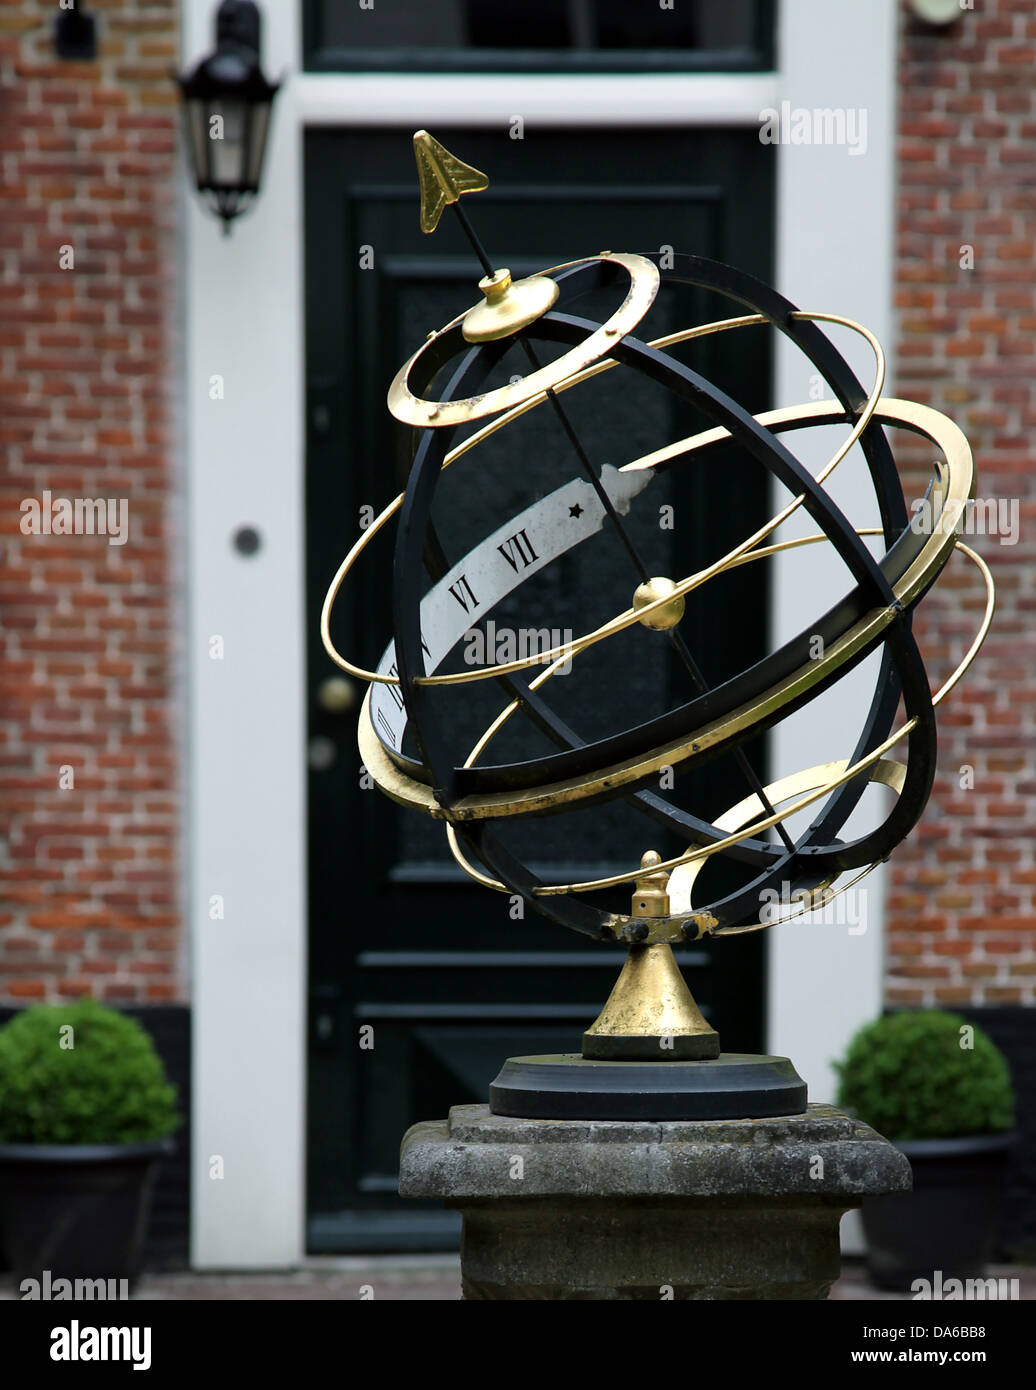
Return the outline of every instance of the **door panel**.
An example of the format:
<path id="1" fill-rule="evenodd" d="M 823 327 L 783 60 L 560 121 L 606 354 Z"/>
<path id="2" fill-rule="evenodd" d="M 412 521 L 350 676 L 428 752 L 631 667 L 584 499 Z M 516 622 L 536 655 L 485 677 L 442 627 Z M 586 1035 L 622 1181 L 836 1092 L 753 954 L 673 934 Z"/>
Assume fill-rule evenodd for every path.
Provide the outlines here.
<path id="1" fill-rule="evenodd" d="M 508 899 L 471 884 L 448 856 L 440 825 L 398 808 L 363 782 L 355 739 L 360 690 L 325 686 L 336 671 L 319 642 L 319 612 L 327 584 L 358 531 L 362 506 L 379 511 L 402 486 L 385 392 L 398 367 L 427 334 L 477 299 L 478 266 L 449 211 L 433 237 L 421 236 L 410 134 L 394 131 L 310 132 L 306 140 L 307 545 L 310 741 L 309 805 L 310 945 L 309 1196 L 311 1250 L 418 1248 L 451 1243 L 453 1215 L 399 1200 L 394 1189 L 399 1140 L 410 1123 L 444 1115 L 450 1105 L 482 1100 L 504 1057 L 518 1053 L 574 1051 L 614 983 L 623 956 L 533 917 L 512 921 Z M 773 163 L 752 131 L 540 131 L 522 143 L 480 131 L 436 130 L 445 145 L 490 174 L 491 188 L 465 202 L 494 261 L 518 275 L 605 249 L 689 251 L 729 261 L 769 279 Z M 687 574 L 719 545 L 731 546 L 767 516 L 768 491 L 732 449 L 711 454 L 708 468 L 674 469 L 651 484 L 651 506 L 628 517 L 631 535 L 662 573 Z M 520 429 L 494 440 L 493 487 L 472 487 L 477 470 L 459 465 L 444 474 L 435 506 L 452 560 L 516 510 L 579 472 L 543 412 L 532 412 Z M 545 876 L 594 877 L 637 861 L 644 847 L 679 850 L 621 805 L 523 825 L 512 845 Z M 762 1046 L 762 943 L 753 935 L 677 952 L 695 996 L 731 1051 Z M 602 387 L 565 403 L 592 460 L 617 464 L 705 421 L 646 386 L 633 393 L 601 379 Z M 682 631 L 713 682 L 758 659 L 765 647 L 765 573 L 756 565 L 736 571 L 689 609 Z M 614 593 L 592 594 L 597 551 L 587 542 L 494 609 L 496 624 L 554 628 L 570 591 L 588 592 L 586 607 L 563 624 L 582 631 L 614 610 Z M 389 591 L 393 532 L 377 536 L 335 614 L 334 640 L 363 665 L 375 666 L 391 631 Z M 557 678 L 557 709 L 588 738 L 626 724 L 630 710 L 664 706 L 684 694 L 683 672 L 640 664 L 631 657 L 620 682 L 602 680 L 594 699 L 577 703 Z M 770 405 L 767 337 L 752 330 L 703 340 L 682 356 L 756 412 Z M 717 762 L 680 785 L 691 809 L 713 815 L 744 796 L 747 787 L 728 762 Z M 650 334 L 737 312 L 717 297 L 686 288 L 652 312 Z M 482 681 L 456 718 L 443 700 L 447 730 L 462 740 L 468 720 L 499 708 L 500 696 Z M 604 317 L 614 306 L 614 295 L 580 305 L 577 312 Z M 758 772 L 765 774 L 764 748 L 745 747 Z M 677 524 L 660 530 L 661 505 L 672 506 Z M 500 758 L 520 734 L 501 735 Z M 590 653 L 580 676 L 596 670 Z"/>

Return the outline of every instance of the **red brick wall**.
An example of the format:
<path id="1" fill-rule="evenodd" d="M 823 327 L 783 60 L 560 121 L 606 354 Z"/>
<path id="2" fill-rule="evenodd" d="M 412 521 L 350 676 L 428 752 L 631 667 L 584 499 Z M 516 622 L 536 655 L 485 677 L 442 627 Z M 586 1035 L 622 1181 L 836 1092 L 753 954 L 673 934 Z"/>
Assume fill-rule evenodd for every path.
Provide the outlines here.
<path id="1" fill-rule="evenodd" d="M 887 1001 L 892 1004 L 1036 1003 L 1036 863 L 1033 852 L 1036 823 L 1036 586 L 1036 551 L 1032 539 L 1036 508 L 1036 356 L 1036 11 L 1031 0 L 980 0 L 948 29 L 930 30 L 905 17 L 899 61 L 900 86 L 897 275 L 899 393 L 931 404 L 954 418 L 971 440 L 980 494 L 1019 502 L 1018 544 L 1004 546 L 993 534 L 964 537 L 990 563 L 999 591 L 994 627 L 972 670 L 941 708 L 937 788 L 919 829 L 893 858 L 887 936 Z M 940 680 L 966 650 L 985 601 L 973 568 L 958 555 L 925 605 L 918 630 Z M 897 442 L 897 455 L 928 467 L 931 453 Z M 961 246 L 974 247 L 974 269 L 961 269 Z M 962 787 L 961 768 L 974 767 L 974 788 Z"/>
<path id="2" fill-rule="evenodd" d="M 101 32 L 97 62 L 56 60 L 51 37 L 57 0 L 0 0 L 0 153 L 3 163 L 0 235 L 0 443 L 4 458 L 2 508 L 4 658 L 0 756 L 6 859 L 0 861 L 0 998 L 14 1002 L 87 993 L 118 1000 L 181 999 L 181 864 L 175 633 L 181 624 L 173 529 L 176 488 L 169 383 L 175 380 L 176 205 L 183 172 L 178 166 L 176 93 L 167 76 L 178 60 L 174 0 L 90 0 Z M 115 547 L 102 535 L 25 535 L 20 504 L 46 490 L 55 498 L 128 499 L 129 540 Z M 73 768 L 74 788 L 59 789 L 60 767 Z M 74 249 L 74 269 L 60 269 L 61 247 Z"/>

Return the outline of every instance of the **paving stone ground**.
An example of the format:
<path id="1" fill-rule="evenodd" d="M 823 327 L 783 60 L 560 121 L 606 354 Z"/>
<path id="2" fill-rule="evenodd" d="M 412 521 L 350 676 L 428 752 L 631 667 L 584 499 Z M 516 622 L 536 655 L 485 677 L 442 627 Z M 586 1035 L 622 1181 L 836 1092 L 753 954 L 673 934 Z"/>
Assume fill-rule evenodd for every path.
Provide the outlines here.
<path id="1" fill-rule="evenodd" d="M 409 1256 L 361 1256 L 314 1262 L 290 1272 L 252 1273 L 200 1273 L 192 1271 L 144 1274 L 134 1297 L 139 1300 L 276 1300 L 325 1301 L 360 1300 L 367 1285 L 372 1288 L 375 1300 L 404 1301 L 451 1301 L 460 1299 L 459 1257 L 453 1254 Z M 912 1295 L 881 1292 L 870 1284 L 862 1261 L 845 1260 L 841 1277 L 831 1290 L 833 1300 L 909 1300 Z M 1018 1278 L 1020 1300 L 1036 1300 L 1036 1267 L 994 1266 L 989 1271 L 990 1277 Z M 0 1300 L 17 1296 L 9 1278 L 0 1282 Z"/>

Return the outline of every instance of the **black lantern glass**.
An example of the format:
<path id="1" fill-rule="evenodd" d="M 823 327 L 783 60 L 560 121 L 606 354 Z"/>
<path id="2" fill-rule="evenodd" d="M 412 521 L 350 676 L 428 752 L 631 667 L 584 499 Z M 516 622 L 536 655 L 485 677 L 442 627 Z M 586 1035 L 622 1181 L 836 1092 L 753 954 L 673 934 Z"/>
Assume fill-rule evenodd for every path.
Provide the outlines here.
<path id="1" fill-rule="evenodd" d="M 187 75 L 178 79 L 183 98 L 185 136 L 197 187 L 212 208 L 223 220 L 225 232 L 258 191 L 272 102 L 280 84 L 269 84 L 260 69 L 260 14 L 252 0 L 223 0 L 216 15 L 216 50 Z"/>

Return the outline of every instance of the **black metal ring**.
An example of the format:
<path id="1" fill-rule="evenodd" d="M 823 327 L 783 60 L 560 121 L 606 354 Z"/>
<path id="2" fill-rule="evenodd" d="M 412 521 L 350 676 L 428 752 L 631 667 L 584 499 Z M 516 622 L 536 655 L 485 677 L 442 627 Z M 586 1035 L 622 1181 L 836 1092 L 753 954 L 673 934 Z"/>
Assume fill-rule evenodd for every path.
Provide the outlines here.
<path id="1" fill-rule="evenodd" d="M 902 687 L 909 713 L 919 717 L 910 737 L 907 786 L 884 824 L 851 845 L 823 841 L 838 833 L 868 782 L 865 772 L 837 792 L 791 854 L 760 842 L 738 857 L 770 860 L 764 873 L 729 898 L 708 907 L 724 926 L 757 909 L 762 888 L 785 877 L 816 882 L 829 868 L 851 868 L 885 856 L 916 822 L 929 795 L 934 769 L 934 724 L 927 678 L 905 614 L 883 636 L 885 650 L 878 685 L 853 761 L 867 753 L 888 734 Z M 731 431 L 768 468 L 807 497 L 806 505 L 858 579 L 856 589 L 805 634 L 758 664 L 771 675 L 780 658 L 802 664 L 802 640 L 844 622 L 846 614 L 893 601 L 890 587 L 909 564 L 915 539 L 907 527 L 905 500 L 884 432 L 876 425 L 865 430 L 861 442 L 875 485 L 888 552 L 881 563 L 875 562 L 840 512 L 795 459 L 734 402 L 695 373 L 629 337 L 608 354 L 682 394 Z M 509 790 L 515 787 L 513 767 L 453 768 L 422 686 L 414 685 L 414 676 L 425 674 L 420 644 L 418 576 L 434 488 L 454 430 L 423 431 L 401 513 L 394 574 L 396 651 L 401 688 L 418 748 L 444 806 L 502 776 Z M 689 283 L 721 291 L 760 313 L 795 342 L 824 374 L 850 421 L 867 397 L 840 354 L 815 324 L 793 318 L 794 305 L 754 278 L 702 258 L 680 256 L 677 273 L 663 275 L 663 283 Z M 576 900 L 534 896 L 539 881 L 505 849 L 487 824 L 466 825 L 457 829 L 480 859 L 542 914 L 599 937 L 609 915 Z M 744 702 L 743 675 L 640 728 L 588 746 L 572 737 L 568 751 L 531 765 L 557 767 L 559 758 L 585 769 L 599 758 L 601 742 L 611 751 L 638 735 L 653 748 L 673 735 L 655 731 L 690 713 L 692 730 L 702 709 L 716 710 L 719 691 L 736 692 L 735 704 Z M 483 380 L 509 345 L 508 340 L 471 349 L 455 371 L 446 395 Z M 571 343 L 593 331 L 597 324 L 554 313 L 537 322 L 529 336 Z M 425 363 L 429 383 L 441 371 L 460 344 L 443 334 Z M 572 270 L 559 279 L 588 278 L 592 289 L 608 276 L 605 263 Z M 751 729 L 754 735 L 802 705 L 803 698 Z M 720 836 L 714 827 L 697 821 L 693 828 L 702 843 Z M 517 776 L 532 784 L 547 780 L 526 766 Z M 824 687 L 847 673 L 855 661 L 834 671 Z M 540 715 L 553 716 L 540 696 Z"/>

